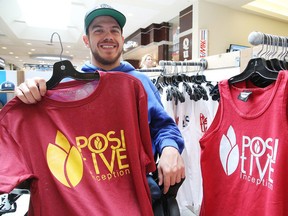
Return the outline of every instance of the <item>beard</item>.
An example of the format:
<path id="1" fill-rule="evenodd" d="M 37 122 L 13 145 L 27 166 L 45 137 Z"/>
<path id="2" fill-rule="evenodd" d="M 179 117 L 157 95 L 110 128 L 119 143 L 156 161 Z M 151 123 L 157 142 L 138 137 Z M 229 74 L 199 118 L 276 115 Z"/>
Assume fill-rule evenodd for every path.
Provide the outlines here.
<path id="1" fill-rule="evenodd" d="M 113 64 L 118 61 L 118 60 L 120 57 L 122 53 L 123 52 L 118 52 L 118 53 L 115 58 L 111 59 L 105 59 L 100 56 L 98 52 L 92 52 L 92 54 L 95 60 L 101 64 L 104 65 L 109 65 Z"/>

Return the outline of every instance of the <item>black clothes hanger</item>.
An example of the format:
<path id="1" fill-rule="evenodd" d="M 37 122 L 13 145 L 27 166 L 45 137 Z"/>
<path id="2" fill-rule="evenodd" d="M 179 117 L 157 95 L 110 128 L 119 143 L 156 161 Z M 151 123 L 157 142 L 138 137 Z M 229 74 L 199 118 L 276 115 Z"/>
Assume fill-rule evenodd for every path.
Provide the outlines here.
<path id="1" fill-rule="evenodd" d="M 267 86 L 273 82 L 277 79 L 278 73 L 279 71 L 273 69 L 272 66 L 273 66 L 269 60 L 267 62 L 266 58 L 260 57 L 265 54 L 269 57 L 274 51 L 270 49 L 267 49 L 272 46 L 266 46 L 266 50 L 263 54 L 262 52 L 264 48 L 264 44 L 268 44 L 268 45 L 272 44 L 272 37 L 267 37 L 265 34 L 261 33 L 256 36 L 255 38 L 259 38 L 257 40 L 257 44 L 255 44 L 255 40 L 250 40 L 250 43 L 254 45 L 254 44 L 257 45 L 262 44 L 262 49 L 258 52 L 257 57 L 250 59 L 250 60 L 247 65 L 243 72 L 238 75 L 232 77 L 228 80 L 229 84 L 232 84 L 240 82 L 247 80 L 249 80 L 255 85 L 259 87 L 263 87 Z M 261 41 L 261 43 L 258 42 Z M 262 53 L 262 55 L 259 54 Z"/>
<path id="2" fill-rule="evenodd" d="M 52 89 L 60 83 L 63 79 L 68 77 L 77 80 L 99 80 L 100 76 L 98 72 L 97 71 L 94 73 L 85 73 L 77 71 L 69 60 L 62 60 L 64 61 L 56 62 L 53 66 L 53 71 L 52 76 L 46 83 L 47 89 Z"/>
<path id="3" fill-rule="evenodd" d="M 274 58 L 270 60 L 275 69 L 279 71 L 282 70 L 286 70 L 288 69 L 287 64 L 285 60 L 285 57 L 287 53 L 287 39 L 284 37 L 278 36 L 274 36 L 271 38 L 274 38 L 274 46 L 276 46 L 276 49 L 273 56 L 274 56 Z M 282 50 L 278 55 L 279 56 L 275 57 L 276 56 L 274 55 L 278 53 L 278 48 L 280 48 L 281 46 Z"/>
<path id="4" fill-rule="evenodd" d="M 214 86 L 214 87 L 210 89 L 209 95 L 210 95 L 213 101 L 218 101 L 219 103 L 220 99 L 220 95 L 218 83 Z"/>
<path id="5" fill-rule="evenodd" d="M 253 83 L 260 87 L 264 87 L 267 86 L 276 80 L 278 75 L 276 71 L 272 71 L 266 67 L 265 68 L 266 62 L 266 60 L 262 58 L 257 58 L 255 59 L 251 59 L 248 63 L 247 67 L 245 68 L 243 72 L 238 75 L 235 76 L 228 79 L 229 84 L 231 84 L 243 81 L 248 80 L 250 79 Z M 220 96 L 219 87 L 217 83 L 213 88 L 210 88 L 210 90 L 209 94 L 212 98 L 212 100 L 220 102 Z"/>
<path id="6" fill-rule="evenodd" d="M 193 91 L 192 87 L 185 81 L 183 83 L 184 89 L 190 97 L 190 99 L 191 99 Z"/>
<path id="7" fill-rule="evenodd" d="M 285 70 L 284 68 L 284 64 L 281 62 L 282 61 L 276 58 L 272 58 L 274 59 L 270 59 L 271 64 L 272 68 L 276 71 Z"/>
<path id="8" fill-rule="evenodd" d="M 51 89 L 58 85 L 63 79 L 68 77 L 77 80 L 97 80 L 101 77 L 97 71 L 94 73 L 86 73 L 77 71 L 69 60 L 62 60 L 63 47 L 60 35 L 56 32 L 54 32 L 51 36 L 50 42 L 52 45 L 53 36 L 56 34 L 58 36 L 61 47 L 60 60 L 60 61 L 55 63 L 53 66 L 53 71 L 52 76 L 46 83 L 46 85 L 47 89 Z"/>
<path id="9" fill-rule="evenodd" d="M 198 74 L 194 75 L 191 77 L 192 81 L 199 84 L 207 82 L 206 77 L 206 76 L 202 74 L 203 75 L 201 75 L 197 73 Z"/>
<path id="10" fill-rule="evenodd" d="M 173 97 L 175 102 L 175 105 L 178 105 L 178 102 L 182 103 L 185 102 L 185 97 L 182 92 L 179 91 L 178 87 L 174 86 L 170 86 L 167 90 L 167 96 L 169 95 Z"/>
<path id="11" fill-rule="evenodd" d="M 253 84 L 259 87 L 263 87 L 267 86 L 276 80 L 279 72 L 269 69 L 264 58 L 258 57 L 260 58 L 254 58 L 249 61 L 246 68 L 245 68 L 243 72 L 237 75 L 232 77 L 228 80 L 229 84 L 233 84 L 247 80 L 251 80 Z"/>

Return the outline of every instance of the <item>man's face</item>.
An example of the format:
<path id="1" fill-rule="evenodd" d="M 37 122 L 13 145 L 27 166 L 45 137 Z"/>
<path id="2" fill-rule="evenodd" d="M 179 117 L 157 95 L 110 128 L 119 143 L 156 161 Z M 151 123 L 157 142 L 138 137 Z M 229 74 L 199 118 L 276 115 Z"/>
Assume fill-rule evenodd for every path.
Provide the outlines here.
<path id="1" fill-rule="evenodd" d="M 124 41 L 122 34 L 121 29 L 119 25 L 115 19 L 109 16 L 101 16 L 95 18 L 91 23 L 88 29 L 88 36 L 83 37 L 85 44 L 89 47 L 91 51 L 93 56 L 92 63 L 95 63 L 99 67 L 103 66 L 114 65 L 118 66 L 120 62 L 120 59 L 122 52 Z"/>

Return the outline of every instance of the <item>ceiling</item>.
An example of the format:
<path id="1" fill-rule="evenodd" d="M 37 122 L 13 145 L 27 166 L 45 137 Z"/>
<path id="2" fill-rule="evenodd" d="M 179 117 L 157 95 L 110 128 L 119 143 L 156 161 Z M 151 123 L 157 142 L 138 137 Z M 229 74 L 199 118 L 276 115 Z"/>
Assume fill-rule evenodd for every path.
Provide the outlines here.
<path id="1" fill-rule="evenodd" d="M 62 42 L 63 48 L 62 58 L 70 58 L 76 66 L 82 65 L 84 61 L 89 60 L 89 50 L 84 45 L 82 41 L 83 29 L 83 19 L 85 12 L 95 5 L 95 0 L 56 0 L 54 4 L 52 0 L 38 0 L 36 3 L 29 5 L 30 0 L 0 0 L 0 56 L 8 63 L 14 64 L 22 69 L 24 64 L 52 64 L 60 59 L 61 48 L 58 36 L 59 35 Z M 140 28 L 145 28 L 152 23 L 159 23 L 170 20 L 178 16 L 180 11 L 193 4 L 194 0 L 120 0 L 106 0 L 105 3 L 108 4 L 124 13 L 128 19 L 124 29 L 124 37 L 127 37 Z M 43 17 L 49 18 L 51 27 L 44 27 L 44 24 L 39 27 L 33 27 L 28 24 L 28 19 L 31 16 L 26 17 L 22 12 L 19 1 L 25 2 L 25 6 L 32 8 L 32 13 L 38 14 L 39 19 Z M 244 0 L 205 0 L 209 2 L 220 4 L 237 9 L 241 9 L 241 6 L 252 1 Z M 69 21 L 64 30 L 56 27 L 60 20 L 64 20 L 66 17 Z M 56 59 L 43 61 L 33 57 L 37 56 L 48 55 L 56 57 Z M 62 1 L 69 1 L 69 8 L 62 5 Z M 59 33 L 53 35 L 53 42 L 50 43 L 51 36 L 55 32 Z M 142 55 L 141 51 L 137 52 Z"/>

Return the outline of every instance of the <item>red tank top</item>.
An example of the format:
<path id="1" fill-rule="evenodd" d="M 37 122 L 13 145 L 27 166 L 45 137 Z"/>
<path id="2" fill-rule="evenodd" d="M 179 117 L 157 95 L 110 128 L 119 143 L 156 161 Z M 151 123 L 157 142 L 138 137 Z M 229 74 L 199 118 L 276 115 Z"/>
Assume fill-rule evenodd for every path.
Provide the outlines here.
<path id="1" fill-rule="evenodd" d="M 287 121 L 288 71 L 280 71 L 276 81 L 265 88 L 256 87 L 246 81 L 241 82 L 234 85 L 229 85 L 227 80 L 219 82 L 220 100 L 219 107 L 215 117 L 210 127 L 200 141 L 201 149 L 201 166 L 203 181 L 203 201 L 201 209 L 201 215 L 211 216 L 277 216 L 288 215 L 288 128 Z"/>

